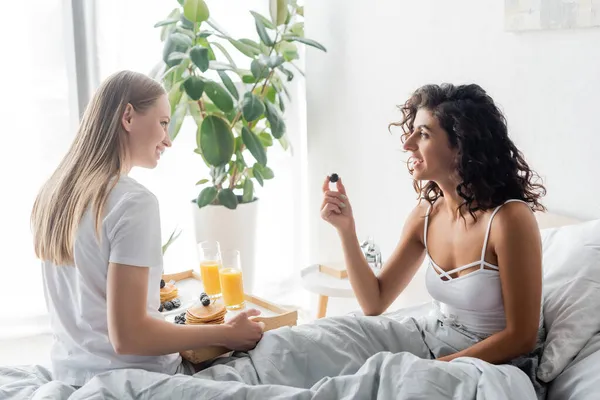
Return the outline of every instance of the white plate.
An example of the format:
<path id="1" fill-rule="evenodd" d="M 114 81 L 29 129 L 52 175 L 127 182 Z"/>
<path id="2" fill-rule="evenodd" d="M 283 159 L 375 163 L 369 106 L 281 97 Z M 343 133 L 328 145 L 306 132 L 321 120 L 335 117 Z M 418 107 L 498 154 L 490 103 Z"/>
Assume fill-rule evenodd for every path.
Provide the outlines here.
<path id="1" fill-rule="evenodd" d="M 193 278 L 189 278 L 176 282 L 175 284 L 178 289 L 178 297 L 181 302 L 181 307 L 168 311 L 164 311 L 161 313 L 167 321 L 174 322 L 175 316 L 185 312 L 189 308 L 194 305 L 196 301 L 199 301 L 200 294 L 204 291 L 204 289 L 201 281 Z M 253 303 L 246 302 L 246 309 L 231 311 L 228 310 L 225 316 L 225 320 L 229 320 L 234 316 L 245 310 L 252 308 L 262 311 L 260 315 L 266 317 L 279 315 L 278 314 Z"/>

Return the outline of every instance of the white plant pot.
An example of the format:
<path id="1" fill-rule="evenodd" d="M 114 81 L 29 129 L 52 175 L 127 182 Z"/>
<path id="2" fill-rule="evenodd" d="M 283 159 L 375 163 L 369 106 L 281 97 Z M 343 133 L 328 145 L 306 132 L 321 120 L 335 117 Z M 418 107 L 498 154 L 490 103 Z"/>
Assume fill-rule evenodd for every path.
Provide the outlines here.
<path id="1" fill-rule="evenodd" d="M 253 293 L 255 280 L 256 232 L 258 201 L 249 203 L 239 204 L 235 210 L 231 210 L 223 206 L 210 205 L 199 208 L 195 202 L 191 203 L 194 222 L 196 243 L 209 240 L 219 242 L 222 250 L 231 249 L 240 250 L 244 287 L 245 293 Z"/>

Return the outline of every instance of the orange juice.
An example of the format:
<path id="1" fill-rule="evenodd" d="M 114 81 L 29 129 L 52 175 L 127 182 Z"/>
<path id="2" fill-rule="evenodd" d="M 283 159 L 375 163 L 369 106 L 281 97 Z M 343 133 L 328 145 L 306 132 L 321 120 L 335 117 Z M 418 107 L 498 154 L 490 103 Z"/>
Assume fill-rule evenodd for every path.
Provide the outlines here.
<path id="1" fill-rule="evenodd" d="M 200 265 L 201 275 L 203 283 L 204 289 L 207 295 L 212 298 L 216 298 L 221 296 L 221 286 L 219 276 L 219 270 L 220 264 L 214 261 L 203 261 Z"/>
<path id="2" fill-rule="evenodd" d="M 223 300 L 227 309 L 239 309 L 245 307 L 245 298 L 243 285 L 242 272 L 241 270 L 234 268 L 224 268 L 219 271 Z"/>

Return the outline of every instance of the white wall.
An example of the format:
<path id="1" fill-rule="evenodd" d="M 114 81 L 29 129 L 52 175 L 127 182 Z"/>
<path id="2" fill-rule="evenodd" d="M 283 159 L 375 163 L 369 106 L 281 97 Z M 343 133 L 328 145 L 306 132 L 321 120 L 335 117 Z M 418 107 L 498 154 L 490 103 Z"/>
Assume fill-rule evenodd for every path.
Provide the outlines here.
<path id="1" fill-rule="evenodd" d="M 414 89 L 426 83 L 478 83 L 488 91 L 505 112 L 512 138 L 524 153 L 531 166 L 541 174 L 549 191 L 544 203 L 550 210 L 581 218 L 600 217 L 600 188 L 597 174 L 600 170 L 600 137 L 597 125 L 600 84 L 600 29 L 545 31 L 522 33 L 505 32 L 503 24 L 504 1 L 460 0 L 380 1 L 306 0 L 306 34 L 324 44 L 330 50 L 326 54 L 309 50 L 307 57 L 307 102 L 309 205 L 312 212 L 309 223 L 311 261 L 340 258 L 341 253 L 336 234 L 318 216 L 321 182 L 327 173 L 335 171 L 344 177 L 354 209 L 360 237 L 371 233 L 381 245 L 385 258 L 396 244 L 404 220 L 415 203 L 415 197 L 405 165 L 398 134 L 389 135 L 386 124 L 400 118 L 395 105 L 403 103 Z M 409 304 L 426 298 L 421 273 L 399 300 L 399 304 Z"/>

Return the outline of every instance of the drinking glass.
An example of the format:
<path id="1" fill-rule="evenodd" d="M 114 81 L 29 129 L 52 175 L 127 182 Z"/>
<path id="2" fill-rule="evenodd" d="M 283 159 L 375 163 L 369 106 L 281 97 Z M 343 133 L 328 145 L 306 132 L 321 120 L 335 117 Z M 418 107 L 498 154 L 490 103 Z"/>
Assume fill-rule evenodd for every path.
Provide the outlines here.
<path id="1" fill-rule="evenodd" d="M 205 293 L 213 300 L 222 296 L 219 271 L 222 267 L 222 259 L 219 241 L 204 241 L 199 243 L 198 244 L 198 252 L 200 263 L 200 271 Z"/>
<path id="2" fill-rule="evenodd" d="M 243 276 L 241 266 L 240 252 L 237 250 L 227 250 L 221 252 L 222 262 L 222 267 L 219 271 L 220 279 L 220 285 L 222 292 L 223 300 L 227 309 L 230 310 L 238 310 L 245 307 L 245 296 L 243 284 Z"/>

